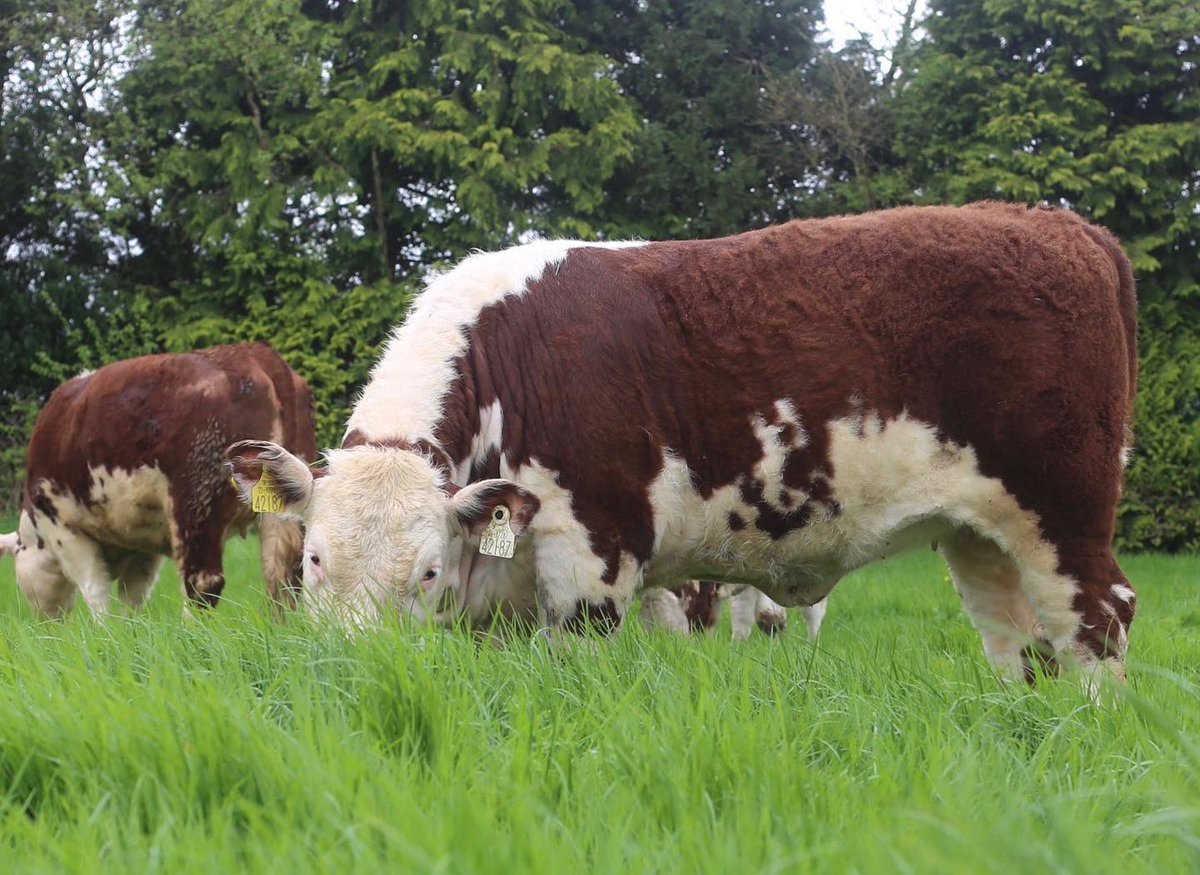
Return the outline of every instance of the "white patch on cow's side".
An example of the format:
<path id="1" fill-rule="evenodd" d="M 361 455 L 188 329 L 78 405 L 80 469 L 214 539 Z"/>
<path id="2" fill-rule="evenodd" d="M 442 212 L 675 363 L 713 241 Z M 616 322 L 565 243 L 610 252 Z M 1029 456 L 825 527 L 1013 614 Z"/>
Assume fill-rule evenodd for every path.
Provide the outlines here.
<path id="1" fill-rule="evenodd" d="M 393 333 L 347 424 L 347 432 L 357 428 L 371 436 L 401 436 L 411 439 L 433 440 L 433 431 L 442 414 L 445 396 L 454 377 L 454 360 L 466 350 L 466 329 L 476 321 L 483 310 L 507 297 L 523 295 L 529 283 L 563 260 L 571 249 L 582 247 L 621 248 L 644 245 L 637 241 L 597 243 L 574 240 L 543 240 L 497 252 L 473 254 L 448 272 L 433 279 L 413 305 L 403 324 Z"/>
<path id="2" fill-rule="evenodd" d="M 59 524 L 71 526 L 102 543 L 136 550 L 169 552 L 172 544 L 173 505 L 168 477 L 156 466 L 143 466 L 132 471 L 102 467 L 88 468 L 92 483 L 89 493 L 90 504 L 83 504 L 67 499 L 59 499 Z"/>
<path id="3" fill-rule="evenodd" d="M 764 417 L 756 414 L 752 419 L 752 428 L 763 449 L 763 458 L 758 464 L 754 475 L 769 485 L 764 494 L 767 503 L 780 512 L 799 507 L 809 497 L 804 491 L 788 487 L 784 482 L 783 471 L 789 454 L 808 446 L 809 437 L 801 424 L 793 403 L 788 399 L 774 402 L 777 423 L 768 423 Z M 784 432 L 790 425 L 793 435 L 785 441 Z M 788 498 L 788 503 L 781 500 L 785 494 Z"/>
<path id="4" fill-rule="evenodd" d="M 490 405 L 479 409 L 479 430 L 472 438 L 470 454 L 459 464 L 456 473 L 456 483 L 468 483 L 472 462 L 487 458 L 489 453 L 495 452 L 498 456 L 502 448 L 503 422 L 503 409 L 498 399 Z"/>
<path id="5" fill-rule="evenodd" d="M 662 470 L 650 488 L 657 550 L 646 572 L 648 583 L 701 578 L 751 584 L 783 604 L 816 603 L 847 571 L 967 527 L 994 542 L 1020 569 L 1020 587 L 1035 610 L 1041 629 L 1057 652 L 1066 649 L 1078 628 L 1079 616 L 1073 607 L 1074 583 L 1057 572 L 1057 553 L 1041 536 L 1037 516 L 1022 509 L 999 480 L 981 475 L 974 450 L 939 440 L 933 427 L 903 414 L 885 423 L 872 413 L 829 422 L 829 488 L 840 512 L 814 513 L 805 525 L 776 540 L 755 527 L 756 511 L 743 502 L 737 482 L 717 489 L 706 501 L 698 494 L 684 460 L 667 450 Z M 763 444 L 763 455 L 750 474 L 764 483 L 764 497 L 777 495 L 782 487 L 780 454 L 785 452 L 777 436 L 757 416 L 750 424 Z M 739 514 L 747 525 L 739 531 L 729 528 L 730 513 Z"/>
<path id="6" fill-rule="evenodd" d="M 1135 593 L 1133 589 L 1123 584 L 1116 584 L 1111 587 L 1111 591 L 1113 595 L 1128 604 L 1133 602 L 1135 597 Z"/>
<path id="7" fill-rule="evenodd" d="M 1127 469 L 1133 460 L 1134 454 L 1134 448 L 1130 445 L 1124 445 L 1121 450 L 1120 456 L 1122 469 Z"/>

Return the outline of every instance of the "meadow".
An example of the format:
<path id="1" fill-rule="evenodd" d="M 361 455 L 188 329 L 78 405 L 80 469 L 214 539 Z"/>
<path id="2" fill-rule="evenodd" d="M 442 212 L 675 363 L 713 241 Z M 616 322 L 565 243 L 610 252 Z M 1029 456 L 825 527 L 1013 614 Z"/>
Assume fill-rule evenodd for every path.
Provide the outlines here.
<path id="1" fill-rule="evenodd" d="M 864 570 L 837 588 L 819 645 L 807 643 L 799 616 L 781 638 L 730 643 L 727 624 L 711 637 L 676 638 L 631 624 L 616 640 L 551 652 L 542 638 L 482 647 L 462 633 L 395 626 L 351 639 L 299 619 L 276 625 L 266 609 L 253 539 L 228 545 L 226 601 L 216 613 L 183 619 L 177 577 L 168 566 L 145 616 L 93 623 L 82 609 L 63 623 L 35 623 L 15 587 L 11 560 L 0 561 L 0 871 L 9 872 L 322 872 L 996 872 L 1193 872 L 1200 869 L 1200 558 L 1127 557 L 1124 564 L 1140 595 L 1128 686 L 1115 707 L 1091 706 L 1078 684 L 1005 685 L 994 678 L 937 557 L 925 551 Z"/>

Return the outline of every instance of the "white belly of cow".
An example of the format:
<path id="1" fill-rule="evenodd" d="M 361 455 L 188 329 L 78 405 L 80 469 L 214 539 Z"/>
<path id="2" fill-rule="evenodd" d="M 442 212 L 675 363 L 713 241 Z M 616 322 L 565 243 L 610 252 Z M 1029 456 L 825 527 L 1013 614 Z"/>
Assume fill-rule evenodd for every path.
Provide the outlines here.
<path id="1" fill-rule="evenodd" d="M 885 423 L 871 415 L 829 422 L 829 490 L 837 509 L 819 508 L 805 524 L 776 539 L 755 526 L 759 509 L 743 501 L 740 481 L 721 488 L 705 500 L 694 488 L 685 462 L 667 452 L 663 470 L 650 489 L 655 518 L 656 551 L 646 570 L 647 583 L 662 586 L 695 577 L 753 585 L 783 604 L 811 604 L 825 597 L 840 577 L 856 568 L 919 545 L 926 545 L 954 528 L 966 526 L 991 533 L 1012 553 L 1046 553 L 1034 516 L 1022 510 L 998 480 L 980 474 L 974 450 L 938 440 L 934 427 L 905 416 Z M 763 457 L 748 476 L 763 484 L 762 495 L 776 498 L 784 488 L 782 474 L 786 457 L 797 446 L 783 446 L 775 430 L 757 418 L 754 424 L 763 447 Z M 730 527 L 731 514 L 745 522 L 740 529 Z M 777 409 L 789 414 L 791 404 L 779 401 Z M 805 496 L 790 490 L 797 505 Z"/>
<path id="2" fill-rule="evenodd" d="M 78 501 L 74 497 L 55 492 L 52 496 L 58 516 L 52 528 L 62 527 L 83 534 L 97 543 L 146 552 L 166 553 L 171 550 L 172 506 L 168 479 L 157 467 L 143 467 L 130 471 L 95 467 L 90 469 L 92 481 L 87 502 Z"/>

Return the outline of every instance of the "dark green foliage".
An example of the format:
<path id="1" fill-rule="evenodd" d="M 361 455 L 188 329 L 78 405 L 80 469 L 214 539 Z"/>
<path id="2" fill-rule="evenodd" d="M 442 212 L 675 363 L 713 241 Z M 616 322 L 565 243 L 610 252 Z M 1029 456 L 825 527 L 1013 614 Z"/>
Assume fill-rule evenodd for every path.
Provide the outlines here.
<path id="1" fill-rule="evenodd" d="M 648 238 L 704 237 L 735 233 L 792 216 L 802 192 L 793 186 L 796 168 L 780 128 L 767 112 L 766 86 L 775 78 L 806 67 L 816 50 L 816 31 L 821 21 L 820 4 L 802 0 L 763 3 L 758 0 L 700 0 L 644 3 L 639 0 L 600 0 L 576 4 L 575 28 L 617 65 L 617 80 L 643 122 L 634 142 L 634 160 L 621 165 L 608 185 L 603 227 L 610 236 L 638 235 Z"/>
<path id="2" fill-rule="evenodd" d="M 80 369 L 139 354 L 249 339 L 269 340 L 311 382 L 318 399 L 321 444 L 337 444 L 348 408 L 383 340 L 429 273 L 473 249 L 508 245 L 527 235 L 697 237 L 737 232 L 795 216 L 852 212 L 910 202 L 959 202 L 987 198 L 1066 204 L 1117 232 L 1135 262 L 1142 294 L 1142 377 L 1134 458 L 1119 527 L 1124 547 L 1200 549 L 1200 283 L 1197 266 L 1200 232 L 1200 6 L 1180 0 L 935 0 L 922 32 L 907 18 L 896 47 L 855 42 L 836 50 L 818 40 L 821 4 L 804 0 L 580 0 L 293 2 L 286 0 L 71 0 L 0 0 L 2 94 L 0 131 L 0 456 L 0 506 L 12 503 L 32 414 L 56 383 Z"/>

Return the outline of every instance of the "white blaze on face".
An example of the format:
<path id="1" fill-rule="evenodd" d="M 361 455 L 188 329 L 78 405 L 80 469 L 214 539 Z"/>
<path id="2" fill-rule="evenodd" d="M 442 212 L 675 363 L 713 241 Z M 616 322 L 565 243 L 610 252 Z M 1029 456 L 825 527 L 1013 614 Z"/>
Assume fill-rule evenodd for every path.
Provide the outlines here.
<path id="1" fill-rule="evenodd" d="M 454 530 L 441 476 L 429 462 L 415 453 L 365 448 L 330 452 L 330 473 L 316 480 L 304 514 L 307 530 L 304 561 L 304 582 L 309 605 L 315 611 L 331 610 L 342 619 L 360 626 L 375 620 L 386 610 L 400 610 L 422 617 L 431 615 L 447 586 L 446 557 L 452 553 L 452 541 L 462 535 Z"/>

